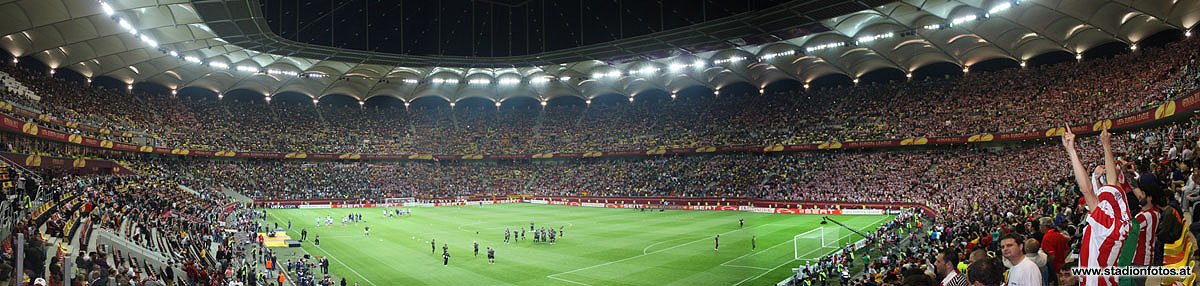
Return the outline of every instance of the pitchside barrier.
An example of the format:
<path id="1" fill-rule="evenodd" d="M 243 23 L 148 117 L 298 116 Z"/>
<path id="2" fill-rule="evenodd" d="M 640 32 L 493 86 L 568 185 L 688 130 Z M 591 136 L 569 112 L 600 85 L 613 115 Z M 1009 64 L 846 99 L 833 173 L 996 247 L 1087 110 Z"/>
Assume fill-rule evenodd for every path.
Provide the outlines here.
<path id="1" fill-rule="evenodd" d="M 903 209 L 917 209 L 928 215 L 933 215 L 933 210 L 927 206 L 909 203 L 891 203 L 881 202 L 846 204 L 831 202 L 797 202 L 743 199 L 709 198 L 659 198 L 653 197 L 629 198 L 560 197 L 541 197 L 525 199 L 517 198 L 495 199 L 439 200 L 428 200 L 417 202 L 387 203 L 364 203 L 360 201 L 340 200 L 324 200 L 254 201 L 256 207 L 284 209 L 290 208 L 313 209 L 354 208 L 423 207 L 486 205 L 510 203 L 522 203 L 627 209 L 647 208 L 654 209 L 721 211 L 745 211 L 759 213 L 837 215 L 841 214 L 852 215 L 870 215 L 897 214 Z"/>
<path id="2" fill-rule="evenodd" d="M 881 211 L 887 214 L 899 213 L 900 209 L 915 209 L 927 216 L 936 216 L 934 209 L 926 205 L 913 203 L 877 202 L 848 203 L 844 202 L 763 200 L 748 198 L 689 198 L 667 197 L 599 197 L 577 196 L 540 196 L 527 199 L 526 202 L 560 205 L 618 208 L 639 208 L 693 210 L 735 210 L 768 213 L 793 214 L 881 214 L 875 211 Z"/>
<path id="3" fill-rule="evenodd" d="M 876 209 L 831 209 L 809 208 L 782 208 L 726 205 L 669 205 L 647 204 L 611 203 L 583 202 L 564 200 L 553 200 L 531 199 L 525 202 L 536 204 L 559 205 L 604 208 L 629 209 L 661 209 L 684 210 L 725 211 L 745 211 L 759 213 L 790 214 L 844 215 L 882 215 L 886 213 L 894 213 L 890 210 Z"/>
<path id="4" fill-rule="evenodd" d="M 276 209 L 336 209 L 359 208 L 377 208 L 400 207 L 425 207 L 458 206 L 485 205 L 511 203 L 518 203 L 523 201 L 520 199 L 507 199 L 503 200 L 485 200 L 451 201 L 427 202 L 401 203 L 354 203 L 323 201 L 256 201 L 255 206 Z"/>

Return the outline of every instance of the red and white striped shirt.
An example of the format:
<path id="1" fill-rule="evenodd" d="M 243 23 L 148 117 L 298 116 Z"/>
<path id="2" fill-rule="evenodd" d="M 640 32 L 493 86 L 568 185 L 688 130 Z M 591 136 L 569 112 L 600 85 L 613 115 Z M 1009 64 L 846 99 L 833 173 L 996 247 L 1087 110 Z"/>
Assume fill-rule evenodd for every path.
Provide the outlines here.
<path id="1" fill-rule="evenodd" d="M 1130 229 L 1130 216 L 1124 194 L 1116 186 L 1106 185 L 1096 190 L 1098 201 L 1097 206 L 1090 211 L 1086 219 L 1087 225 L 1084 229 L 1084 235 L 1080 252 L 1080 266 L 1090 268 L 1102 268 L 1116 265 L 1120 250 Z M 1081 281 L 1081 285 L 1096 286 L 1118 286 L 1117 278 L 1113 276 L 1085 276 Z"/>
<path id="2" fill-rule="evenodd" d="M 1156 235 L 1157 227 L 1161 219 L 1161 214 L 1157 208 L 1152 208 L 1139 212 L 1136 216 L 1140 229 L 1137 246 L 1132 263 L 1134 265 L 1149 265 L 1152 260 L 1154 247 L 1157 241 Z"/>

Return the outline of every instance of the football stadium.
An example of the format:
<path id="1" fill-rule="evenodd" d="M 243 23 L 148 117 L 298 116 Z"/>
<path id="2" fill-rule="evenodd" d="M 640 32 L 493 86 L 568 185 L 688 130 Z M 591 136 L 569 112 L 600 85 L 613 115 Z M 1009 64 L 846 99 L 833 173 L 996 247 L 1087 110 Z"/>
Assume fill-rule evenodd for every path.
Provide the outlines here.
<path id="1" fill-rule="evenodd" d="M 818 285 L 989 286 L 1006 285 L 1193 286 L 1200 257 L 1200 70 L 1200 0 L 693 0 L 689 1 L 433 0 L 0 0 L 0 285 L 260 286 L 515 285 Z"/>

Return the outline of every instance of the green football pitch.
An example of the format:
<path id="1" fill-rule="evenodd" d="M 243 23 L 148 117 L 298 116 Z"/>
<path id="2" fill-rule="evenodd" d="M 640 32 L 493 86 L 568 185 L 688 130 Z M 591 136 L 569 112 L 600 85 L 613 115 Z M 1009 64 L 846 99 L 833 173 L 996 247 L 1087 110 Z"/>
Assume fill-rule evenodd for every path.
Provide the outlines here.
<path id="1" fill-rule="evenodd" d="M 668 210 L 664 212 L 526 204 L 423 208 L 412 208 L 413 216 L 385 218 L 382 209 L 268 209 L 269 219 L 284 228 L 290 219 L 292 226 L 288 236 L 298 240 L 302 228 L 308 230 L 308 238 L 302 248 L 313 256 L 329 256 L 331 274 L 362 285 L 753 285 L 773 285 L 791 275 L 791 269 L 836 250 L 833 235 L 844 245 L 862 238 L 833 224 L 820 225 L 820 215 L 766 214 L 744 212 Z M 829 217 L 864 232 L 890 221 L 891 216 L 840 215 Z M 555 244 L 535 243 L 529 228 L 531 221 L 537 227 L 563 228 L 563 234 Z M 526 231 L 526 239 L 504 243 L 505 228 Z M 356 212 L 364 216 L 364 222 L 342 226 L 340 217 Z M 449 266 L 443 266 L 441 251 L 443 244 L 449 245 Z M 335 222 L 334 226 L 314 226 L 318 217 L 323 221 L 328 214 Z M 488 264 L 486 257 L 487 246 L 496 250 L 496 264 Z M 472 241 L 479 241 L 480 256 L 473 256 Z M 283 262 L 293 258 L 283 249 L 278 261 Z M 751 236 L 757 236 L 757 250 L 751 250 Z M 714 238 L 719 235 L 720 249 L 714 251 Z M 320 234 L 320 246 L 313 245 L 312 239 Z M 436 240 L 437 251 L 431 251 L 430 239 Z M 738 218 L 745 218 L 745 227 L 739 227 Z M 364 226 L 370 226 L 370 236 L 364 235 Z M 823 248 L 822 233 L 827 237 Z"/>

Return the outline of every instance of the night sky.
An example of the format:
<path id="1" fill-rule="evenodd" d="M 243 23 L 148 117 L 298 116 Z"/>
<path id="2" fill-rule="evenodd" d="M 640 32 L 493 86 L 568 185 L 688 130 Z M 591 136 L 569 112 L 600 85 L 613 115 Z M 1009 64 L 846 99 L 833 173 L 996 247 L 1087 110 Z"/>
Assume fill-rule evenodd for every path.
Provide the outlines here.
<path id="1" fill-rule="evenodd" d="M 527 55 L 607 42 L 691 25 L 750 11 L 763 10 L 788 1 L 778 0 L 714 0 L 694 1 L 672 0 L 647 1 L 625 0 L 480 0 L 476 1 L 330 0 L 261 0 L 263 13 L 273 31 L 284 38 L 305 43 L 359 50 L 415 55 L 441 55 L 491 57 Z"/>

